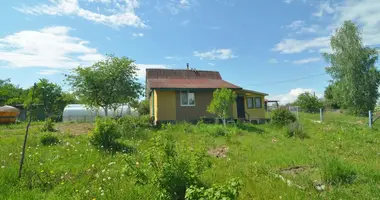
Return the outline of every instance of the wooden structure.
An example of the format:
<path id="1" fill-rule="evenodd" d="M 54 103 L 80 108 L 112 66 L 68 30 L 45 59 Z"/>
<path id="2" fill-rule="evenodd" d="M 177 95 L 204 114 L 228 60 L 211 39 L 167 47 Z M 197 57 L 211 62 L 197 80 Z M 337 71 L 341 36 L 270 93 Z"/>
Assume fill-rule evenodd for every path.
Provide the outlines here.
<path id="1" fill-rule="evenodd" d="M 10 106 L 3 106 L 1 107 L 0 108 L 0 124 L 4 124 L 15 123 L 18 116 L 19 116 L 20 112 L 20 110 L 14 107 Z"/>

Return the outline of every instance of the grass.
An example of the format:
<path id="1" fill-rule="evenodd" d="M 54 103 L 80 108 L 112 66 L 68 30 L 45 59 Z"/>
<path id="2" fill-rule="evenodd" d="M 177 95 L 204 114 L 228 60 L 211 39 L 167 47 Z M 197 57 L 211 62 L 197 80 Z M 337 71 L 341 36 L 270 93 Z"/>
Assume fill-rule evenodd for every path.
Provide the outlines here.
<path id="1" fill-rule="evenodd" d="M 224 146 L 229 147 L 226 157 L 209 156 L 212 165 L 199 176 L 205 185 L 223 184 L 234 178 L 240 178 L 242 184 L 239 199 L 380 199 L 380 131 L 376 128 L 368 129 L 365 123 L 356 123 L 358 118 L 334 113 L 333 116 L 325 116 L 325 123 L 316 123 L 311 120 L 319 120 L 319 114 L 301 114 L 302 127 L 308 138 L 287 137 L 285 129 L 275 128 L 270 125 L 243 125 L 239 127 L 229 127 L 226 132 L 213 125 L 200 124 L 196 125 L 182 124 L 164 126 L 161 130 L 147 129 L 142 130 L 144 137 L 132 139 L 123 137 L 120 141 L 136 148 L 137 153 L 128 154 L 122 153 L 111 154 L 101 151 L 90 144 L 88 132 L 93 128 L 93 124 L 79 123 L 60 123 L 55 126 L 60 131 L 54 134 L 60 141 L 55 145 L 43 146 L 40 141 L 43 134 L 39 132 L 43 123 L 32 123 L 27 147 L 23 177 L 20 181 L 16 178 L 25 128 L 26 124 L 0 126 L 0 199 L 156 199 L 157 188 L 153 185 L 137 185 L 124 172 L 127 166 L 126 157 L 139 157 L 141 153 L 150 148 L 149 139 L 157 135 L 168 134 L 180 145 L 209 150 Z M 315 189 L 315 181 L 325 185 L 325 191 L 320 192 Z M 291 186 L 280 179 L 279 175 L 292 182 Z M 302 186 L 303 190 L 294 186 Z"/>

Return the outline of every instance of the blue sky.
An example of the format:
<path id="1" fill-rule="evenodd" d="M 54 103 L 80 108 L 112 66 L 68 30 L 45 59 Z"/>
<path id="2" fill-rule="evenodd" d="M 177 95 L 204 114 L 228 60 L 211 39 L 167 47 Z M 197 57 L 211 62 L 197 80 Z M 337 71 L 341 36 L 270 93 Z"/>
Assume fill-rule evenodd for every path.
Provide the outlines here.
<path id="1" fill-rule="evenodd" d="M 185 68 L 188 62 L 192 68 L 200 70 L 218 70 L 224 79 L 245 88 L 270 93 L 270 98 L 280 100 L 284 103 L 294 100 L 302 91 L 312 91 L 321 96 L 328 83 L 329 75 L 321 75 L 328 64 L 323 60 L 321 53 L 330 51 L 329 38 L 335 29 L 345 20 L 354 20 L 362 28 L 365 45 L 380 46 L 380 0 L 270 0 L 264 1 L 242 0 L 84 0 L 14 0 L 2 2 L 0 9 L 0 79 L 11 78 L 12 82 L 24 87 L 29 87 L 40 78 L 46 78 L 63 86 L 64 74 L 70 69 L 79 65 L 88 66 L 109 54 L 131 57 L 141 70 L 139 74 L 143 81 L 145 68 Z"/>

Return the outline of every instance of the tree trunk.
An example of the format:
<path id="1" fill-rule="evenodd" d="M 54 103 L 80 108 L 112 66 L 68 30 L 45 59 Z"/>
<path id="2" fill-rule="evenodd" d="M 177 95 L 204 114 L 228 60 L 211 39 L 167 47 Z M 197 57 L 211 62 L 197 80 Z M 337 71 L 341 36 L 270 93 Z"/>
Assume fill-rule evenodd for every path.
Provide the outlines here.
<path id="1" fill-rule="evenodd" d="M 22 153 L 21 157 L 19 170 L 18 174 L 18 178 L 20 179 L 22 175 L 22 170 L 24 161 L 26 145 L 27 141 L 28 133 L 31 122 L 32 116 L 32 115 L 30 112 L 29 118 L 28 125 L 27 123 L 26 131 L 24 139 Z M 32 105 L 30 106 L 33 106 L 34 94 L 35 94 L 36 84 L 34 84 L 34 86 L 32 94 Z"/>
<path id="2" fill-rule="evenodd" d="M 223 118 L 223 124 L 226 128 L 226 118 Z"/>
<path id="3" fill-rule="evenodd" d="M 109 108 L 105 107 L 104 106 L 105 116 L 108 116 L 108 109 Z"/>

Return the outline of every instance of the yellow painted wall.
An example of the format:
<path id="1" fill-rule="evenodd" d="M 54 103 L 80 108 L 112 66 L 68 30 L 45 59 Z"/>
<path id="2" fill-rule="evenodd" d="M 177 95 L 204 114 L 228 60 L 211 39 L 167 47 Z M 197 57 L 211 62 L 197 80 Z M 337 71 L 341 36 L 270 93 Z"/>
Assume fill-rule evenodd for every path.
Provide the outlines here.
<path id="1" fill-rule="evenodd" d="M 156 114 L 155 115 L 155 120 L 159 121 L 170 120 L 176 120 L 176 95 L 175 91 L 156 91 L 155 89 L 155 94 L 156 100 L 155 104 L 157 107 L 155 110 Z"/>
<path id="2" fill-rule="evenodd" d="M 244 101 L 245 107 L 245 111 L 249 114 L 251 119 L 258 118 L 265 118 L 265 109 L 264 105 L 265 101 L 265 97 L 264 95 L 254 94 L 250 94 L 246 96 L 245 95 Z M 247 105 L 247 97 L 253 97 L 253 98 L 257 97 L 261 97 L 261 108 L 248 108 Z M 255 104 L 255 99 L 253 99 L 253 100 Z"/>

